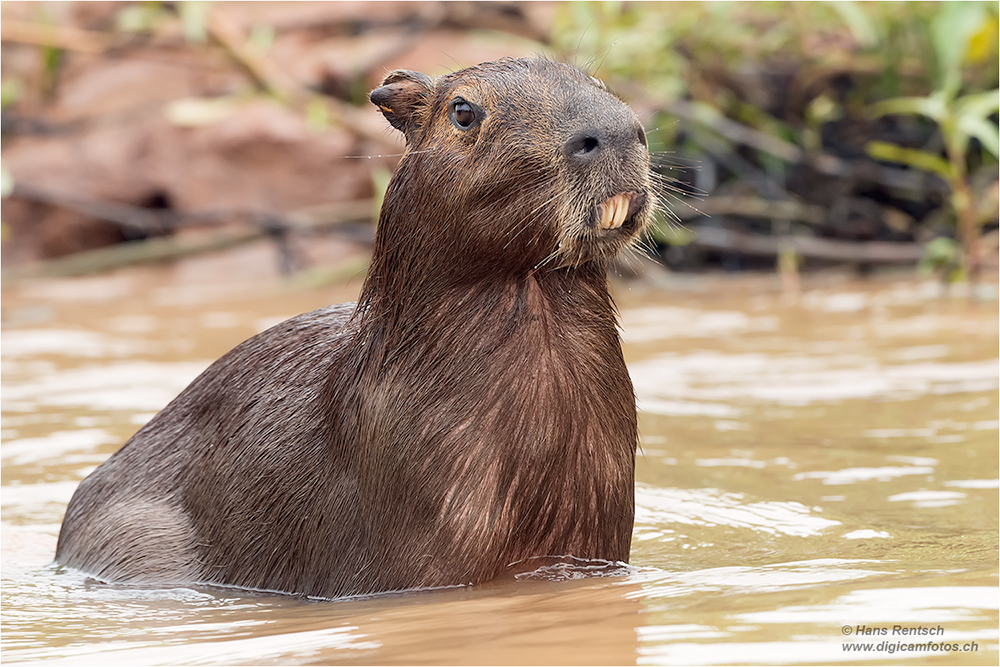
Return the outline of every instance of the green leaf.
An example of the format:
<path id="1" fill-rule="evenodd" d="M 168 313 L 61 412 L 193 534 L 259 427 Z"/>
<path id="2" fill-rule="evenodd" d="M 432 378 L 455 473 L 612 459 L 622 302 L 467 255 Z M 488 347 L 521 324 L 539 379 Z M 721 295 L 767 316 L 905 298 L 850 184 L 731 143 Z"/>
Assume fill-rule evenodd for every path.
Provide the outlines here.
<path id="1" fill-rule="evenodd" d="M 239 108 L 239 102 L 233 97 L 221 97 L 219 98 L 179 98 L 169 103 L 165 108 L 165 115 L 171 124 L 181 127 L 196 127 L 210 125 L 226 120 L 235 114 Z"/>
<path id="2" fill-rule="evenodd" d="M 141 2 L 135 4 L 127 5 L 116 14 L 116 26 L 119 31 L 133 33 L 142 33 L 151 31 L 157 22 L 162 20 L 164 12 L 160 2 Z"/>
<path id="3" fill-rule="evenodd" d="M 188 0 L 176 4 L 181 20 L 185 37 L 188 42 L 196 42 L 201 43 L 207 40 L 207 29 L 211 7 L 211 3 L 203 0 Z"/>
<path id="4" fill-rule="evenodd" d="M 923 256 L 918 265 L 921 270 L 931 270 L 944 268 L 957 262 L 958 260 L 958 247 L 954 239 L 946 237 L 938 237 L 929 242 L 925 247 Z"/>
<path id="5" fill-rule="evenodd" d="M 866 146 L 866 152 L 873 158 L 877 160 L 901 163 L 925 171 L 938 174 L 947 179 L 952 178 L 952 167 L 950 163 L 940 156 L 916 149 L 907 148 L 892 143 L 880 141 L 871 141 Z"/>
<path id="6" fill-rule="evenodd" d="M 16 79 L 9 79 L 4 81 L 0 85 L 0 108 L 5 109 L 9 106 L 17 102 L 21 97 L 23 93 L 23 87 L 20 81 Z"/>
<path id="7" fill-rule="evenodd" d="M 654 222 L 651 229 L 651 235 L 657 242 L 672 246 L 685 246 L 691 243 L 694 239 L 694 233 L 669 217 L 669 213 L 662 213 L 658 211 L 654 215 Z"/>
<path id="8" fill-rule="evenodd" d="M 946 97 L 953 98 L 961 86 L 961 70 L 971 39 L 979 30 L 986 17 L 984 4 L 977 2 L 944 2 L 937 6 L 941 8 L 931 25 L 931 35 L 936 57 L 940 66 L 942 79 L 940 86 Z"/>
<path id="9" fill-rule="evenodd" d="M 249 40 L 264 52 L 269 51 L 273 44 L 275 39 L 275 32 L 272 26 L 260 24 L 255 24 L 251 30 Z"/>
<path id="10" fill-rule="evenodd" d="M 713 106 L 703 102 L 695 100 L 690 105 L 696 120 L 708 126 L 714 126 L 723 115 L 720 111 Z"/>
<path id="11" fill-rule="evenodd" d="M 955 102 L 956 113 L 958 116 L 969 115 L 980 118 L 985 118 L 994 113 L 1000 111 L 1000 89 L 996 89 L 991 91 L 967 95 L 960 98 Z"/>
<path id="12" fill-rule="evenodd" d="M 909 114 L 925 116 L 939 122 L 947 115 L 947 108 L 944 97 L 939 92 L 927 97 L 908 97 L 894 98 L 881 101 L 872 106 L 872 115 L 879 116 L 893 114 Z"/>
<path id="13" fill-rule="evenodd" d="M 958 118 L 958 129 L 967 136 L 975 138 L 980 141 L 984 148 L 995 156 L 1000 158 L 1000 128 L 996 125 L 987 119 L 970 116 L 962 116 Z"/>
<path id="14" fill-rule="evenodd" d="M 13 193 L 14 187 L 14 181 L 12 176 L 6 168 L 0 166 L 0 196 L 7 198 Z"/>
<path id="15" fill-rule="evenodd" d="M 836 1 L 828 3 L 840 16 L 851 32 L 854 37 L 863 47 L 870 48 L 877 46 L 881 39 L 879 26 L 870 19 L 859 3 L 851 1 Z"/>
<path id="16" fill-rule="evenodd" d="M 316 131 L 324 131 L 330 127 L 330 113 L 326 103 L 321 96 L 316 96 L 306 105 L 306 120 L 309 127 Z"/>

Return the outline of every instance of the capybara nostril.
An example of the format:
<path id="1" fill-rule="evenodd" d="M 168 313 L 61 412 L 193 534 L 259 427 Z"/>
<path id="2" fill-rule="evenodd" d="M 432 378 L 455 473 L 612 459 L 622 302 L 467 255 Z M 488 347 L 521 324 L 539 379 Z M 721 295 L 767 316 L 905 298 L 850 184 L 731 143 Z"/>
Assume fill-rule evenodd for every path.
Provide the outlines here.
<path id="1" fill-rule="evenodd" d="M 564 156 L 571 165 L 580 167 L 585 166 L 598 156 L 604 146 L 603 131 L 595 129 L 591 129 L 575 133 L 565 144 L 563 150 Z"/>

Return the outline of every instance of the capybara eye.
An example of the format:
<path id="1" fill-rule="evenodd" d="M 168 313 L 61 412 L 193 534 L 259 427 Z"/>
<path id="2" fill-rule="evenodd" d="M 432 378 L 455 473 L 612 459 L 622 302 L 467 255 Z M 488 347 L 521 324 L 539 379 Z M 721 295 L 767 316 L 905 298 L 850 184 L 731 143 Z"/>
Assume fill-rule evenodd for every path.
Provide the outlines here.
<path id="1" fill-rule="evenodd" d="M 472 106 L 467 102 L 460 98 L 456 98 L 452 104 L 452 115 L 456 124 L 463 129 L 467 129 L 472 126 L 476 119 L 476 113 Z"/>

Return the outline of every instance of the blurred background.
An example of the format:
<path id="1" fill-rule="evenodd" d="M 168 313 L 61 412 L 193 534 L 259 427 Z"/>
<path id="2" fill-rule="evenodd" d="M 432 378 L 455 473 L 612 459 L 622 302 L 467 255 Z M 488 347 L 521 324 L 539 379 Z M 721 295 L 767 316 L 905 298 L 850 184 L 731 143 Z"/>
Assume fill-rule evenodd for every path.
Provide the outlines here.
<path id="1" fill-rule="evenodd" d="M 274 260 L 250 262 L 244 270 L 320 276 L 321 281 L 362 270 L 380 197 L 403 144 L 366 99 L 387 71 L 401 67 L 437 75 L 501 56 L 545 55 L 586 68 L 634 107 L 646 125 L 662 190 L 662 210 L 645 248 L 650 260 L 623 262 L 617 273 L 777 270 L 792 289 L 802 271 L 847 266 L 864 273 L 890 266 L 923 269 L 954 283 L 996 273 L 998 251 L 998 10 L 996 2 L 901 3 L 355 2 L 4 2 L 2 10 L 2 263 L 5 278 L 81 275 L 128 265 L 215 254 L 248 244 L 267 244 Z"/>
<path id="2" fill-rule="evenodd" d="M 2 2 L 0 8 L 2 91 L 2 419 L 0 423 L 0 605 L 4 610 L 0 660 L 68 664 L 998 664 L 998 386 L 998 4 L 994 2 L 591 3 L 283 2 Z M 65 506 L 79 483 L 219 356 L 277 322 L 325 304 L 356 300 L 367 267 L 381 196 L 404 145 L 366 97 L 388 71 L 400 67 L 436 75 L 495 58 L 539 53 L 586 68 L 631 104 L 647 127 L 662 207 L 650 236 L 613 268 L 611 288 L 621 316 L 623 352 L 635 387 L 640 433 L 631 567 L 614 575 L 599 568 L 541 569 L 528 580 L 367 600 L 323 602 L 225 589 L 124 590 L 51 565 Z M 844 628 L 901 624 L 942 625 L 959 652 L 896 653 L 856 646 Z"/>

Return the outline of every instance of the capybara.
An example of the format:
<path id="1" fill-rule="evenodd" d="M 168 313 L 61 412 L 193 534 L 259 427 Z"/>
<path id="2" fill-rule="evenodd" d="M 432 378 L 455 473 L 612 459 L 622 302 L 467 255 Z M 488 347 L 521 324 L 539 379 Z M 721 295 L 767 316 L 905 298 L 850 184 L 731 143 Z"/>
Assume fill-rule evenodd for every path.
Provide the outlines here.
<path id="1" fill-rule="evenodd" d="M 645 135 L 636 115 L 596 79 L 573 67 L 543 59 L 502 59 L 435 78 L 411 71 L 393 71 L 369 97 L 408 144 L 382 205 L 370 268 L 357 304 L 331 306 L 293 318 L 245 341 L 212 365 L 80 485 L 67 508 L 55 560 L 104 581 L 149 584 L 217 584 L 330 598 L 396 590 L 484 582 L 533 557 L 560 556 L 628 562 L 634 511 L 634 462 L 637 434 L 634 393 L 621 351 L 615 308 L 606 285 L 609 262 L 640 235 L 654 205 Z"/>

